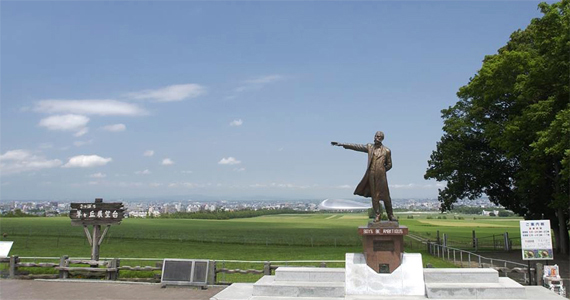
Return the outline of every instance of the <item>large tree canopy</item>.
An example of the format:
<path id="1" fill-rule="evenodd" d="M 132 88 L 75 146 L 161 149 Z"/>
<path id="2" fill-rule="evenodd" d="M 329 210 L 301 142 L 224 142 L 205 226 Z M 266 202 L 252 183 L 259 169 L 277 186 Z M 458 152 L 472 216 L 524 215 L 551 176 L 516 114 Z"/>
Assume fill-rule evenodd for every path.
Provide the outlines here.
<path id="1" fill-rule="evenodd" d="M 485 56 L 481 68 L 468 84 L 460 88 L 458 94 L 459 101 L 453 106 L 442 110 L 444 134 L 431 156 L 425 177 L 447 182 L 446 187 L 438 192 L 442 210 L 449 210 L 458 199 L 474 199 L 486 194 L 493 203 L 502 205 L 529 219 L 550 219 L 555 233 L 557 250 L 568 253 L 568 239 L 570 196 L 570 89 L 570 1 L 564 1 L 552 4 L 540 3 L 539 8 L 544 16 L 532 20 L 526 29 L 514 32 L 505 46 L 499 49 L 497 54 Z"/>

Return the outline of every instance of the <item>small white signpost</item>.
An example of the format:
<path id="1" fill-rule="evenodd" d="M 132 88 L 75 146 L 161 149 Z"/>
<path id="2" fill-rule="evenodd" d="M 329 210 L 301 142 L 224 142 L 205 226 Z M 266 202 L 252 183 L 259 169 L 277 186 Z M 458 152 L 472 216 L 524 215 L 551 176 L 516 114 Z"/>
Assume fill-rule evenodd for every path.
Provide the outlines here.
<path id="1" fill-rule="evenodd" d="M 12 245 L 13 245 L 13 241 L 0 241 L 0 258 L 7 258 L 11 249 Z"/>
<path id="2" fill-rule="evenodd" d="M 523 260 L 553 260 L 553 251 L 551 233 L 550 224 L 550 220 L 532 220 L 530 221 L 520 221 L 521 242 L 522 254 Z"/>

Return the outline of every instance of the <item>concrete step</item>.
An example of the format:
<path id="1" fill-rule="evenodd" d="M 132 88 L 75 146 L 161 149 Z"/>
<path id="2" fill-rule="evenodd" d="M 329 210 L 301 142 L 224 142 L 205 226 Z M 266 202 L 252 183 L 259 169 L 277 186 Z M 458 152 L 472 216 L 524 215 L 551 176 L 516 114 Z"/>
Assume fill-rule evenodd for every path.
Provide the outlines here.
<path id="1" fill-rule="evenodd" d="M 276 281 L 276 276 L 264 276 L 253 285 L 253 296 L 293 297 L 317 297 L 340 298 L 344 298 L 345 294 L 345 286 L 344 282 L 316 282 L 294 281 Z"/>
<path id="2" fill-rule="evenodd" d="M 275 270 L 276 281 L 294 281 L 317 282 L 345 282 L 345 268 L 328 268 L 306 267 L 280 267 Z"/>
<path id="3" fill-rule="evenodd" d="M 210 300 L 249 300 L 251 297 L 253 289 L 253 283 L 234 283 L 229 286 L 217 294 L 210 298 Z"/>
<path id="4" fill-rule="evenodd" d="M 433 299 L 526 299 L 525 288 L 521 285 L 509 278 L 504 277 L 500 277 L 497 283 L 468 283 L 464 282 L 460 283 L 425 283 L 427 297 Z"/>
<path id="5" fill-rule="evenodd" d="M 346 298 L 332 297 L 286 297 L 266 296 L 253 296 L 248 300 L 335 300 L 344 299 Z"/>
<path id="6" fill-rule="evenodd" d="M 424 268 L 424 277 L 425 283 L 498 283 L 499 277 L 498 273 L 496 270 L 488 268 Z"/>

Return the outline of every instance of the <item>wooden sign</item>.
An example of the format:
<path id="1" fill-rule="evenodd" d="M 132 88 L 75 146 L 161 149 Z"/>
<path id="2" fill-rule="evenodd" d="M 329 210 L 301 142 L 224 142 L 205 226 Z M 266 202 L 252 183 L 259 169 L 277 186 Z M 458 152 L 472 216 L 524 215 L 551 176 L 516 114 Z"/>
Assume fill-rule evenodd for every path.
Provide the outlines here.
<path id="1" fill-rule="evenodd" d="M 96 203 L 71 203 L 70 217 L 74 226 L 93 225 L 106 225 L 119 224 L 123 218 L 125 213 L 123 204 L 119 202 L 113 203 L 108 203 L 98 202 L 96 198 Z"/>
<path id="2" fill-rule="evenodd" d="M 84 231 L 87 238 L 92 249 L 91 259 L 95 261 L 99 260 L 99 248 L 103 240 L 111 225 L 119 224 L 123 218 L 125 213 L 122 203 L 103 203 L 103 199 L 99 198 L 96 198 L 94 203 L 71 203 L 70 217 L 72 226 L 83 226 Z M 89 233 L 88 225 L 93 225 L 93 234 Z M 103 232 L 101 234 L 101 224 L 106 226 Z"/>

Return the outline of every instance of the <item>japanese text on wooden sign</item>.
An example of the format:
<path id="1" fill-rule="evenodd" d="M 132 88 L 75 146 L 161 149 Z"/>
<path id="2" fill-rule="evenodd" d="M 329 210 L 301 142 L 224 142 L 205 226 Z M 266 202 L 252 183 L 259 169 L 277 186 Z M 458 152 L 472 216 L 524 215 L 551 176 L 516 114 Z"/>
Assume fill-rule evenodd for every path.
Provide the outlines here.
<path id="1" fill-rule="evenodd" d="M 123 219 L 124 213 L 123 203 L 99 203 L 71 203 L 70 217 L 72 221 L 72 225 L 103 225 L 118 224 Z"/>

